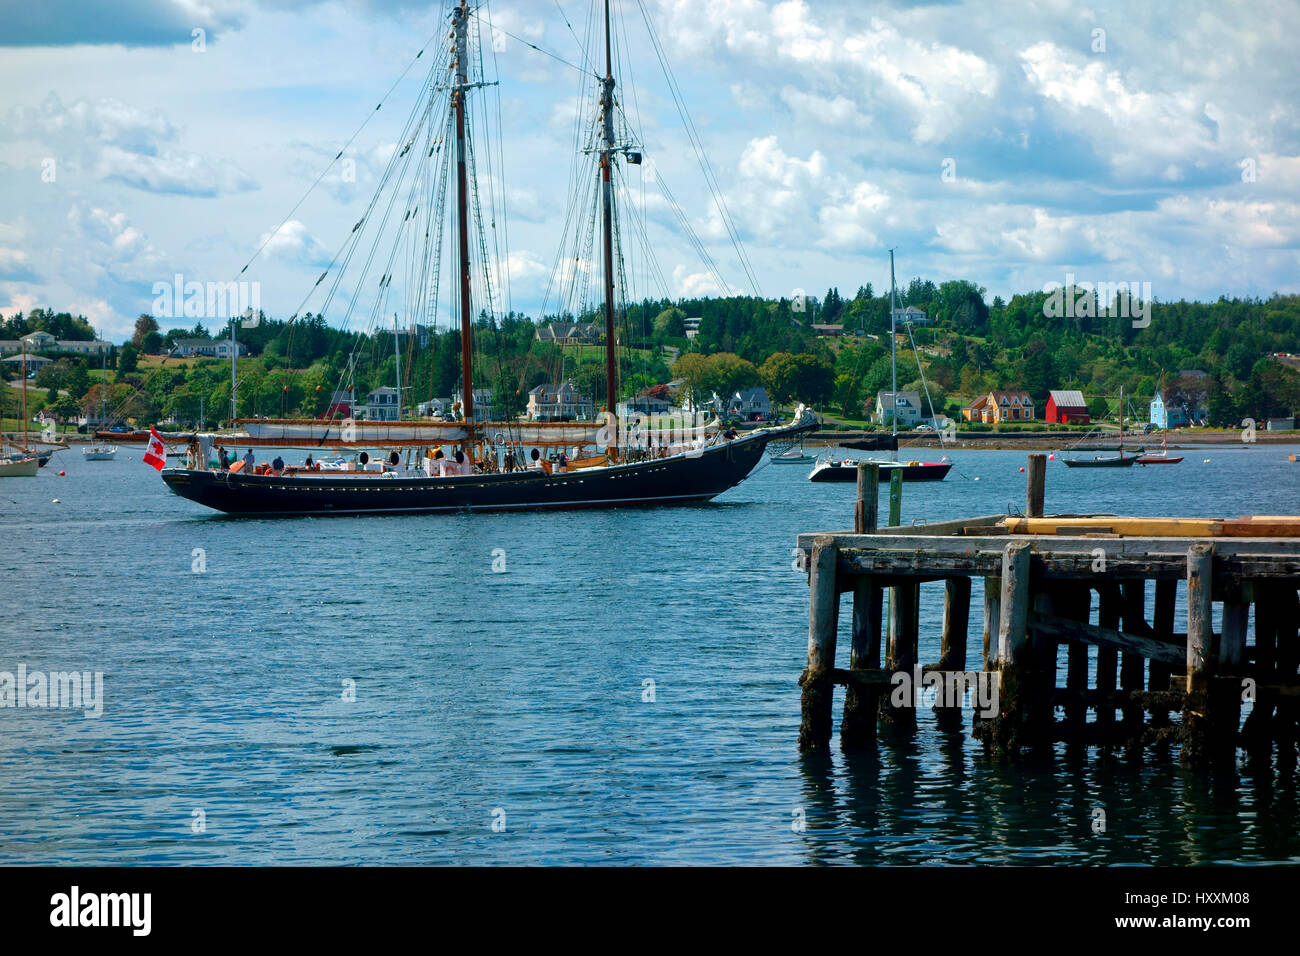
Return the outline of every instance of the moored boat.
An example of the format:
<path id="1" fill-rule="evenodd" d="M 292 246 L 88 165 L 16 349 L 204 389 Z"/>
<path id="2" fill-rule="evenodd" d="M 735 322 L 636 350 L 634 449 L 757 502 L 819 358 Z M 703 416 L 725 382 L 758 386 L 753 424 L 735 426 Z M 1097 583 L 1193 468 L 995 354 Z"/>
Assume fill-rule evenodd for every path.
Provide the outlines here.
<path id="1" fill-rule="evenodd" d="M 9 457 L 0 459 L 0 477 L 31 477 L 36 476 L 39 466 L 38 458 L 33 457 Z"/>
<path id="2" fill-rule="evenodd" d="M 793 423 L 730 439 L 719 433 L 711 443 L 664 457 L 625 462 L 626 453 L 610 452 L 573 462 L 536 459 L 533 466 L 503 469 L 506 449 L 490 450 L 472 474 L 437 476 L 397 467 L 380 471 L 321 471 L 272 474 L 173 468 L 163 469 L 162 478 L 173 493 L 231 515 L 300 515 L 606 508 L 627 506 L 696 504 L 706 502 L 743 481 L 757 465 L 769 441 L 792 438 L 817 426 L 815 416 L 801 407 Z"/>
<path id="3" fill-rule="evenodd" d="M 895 472 L 901 472 L 903 481 L 936 481 L 944 479 L 953 465 L 949 461 L 927 462 L 916 460 L 905 462 L 890 460 L 862 459 L 858 460 L 848 459 L 841 460 L 829 459 L 818 463 L 807 478 L 814 482 L 855 482 L 857 477 L 857 467 L 862 461 L 878 464 L 881 478 L 887 480 Z"/>
<path id="4" fill-rule="evenodd" d="M 83 454 L 84 460 L 90 461 L 107 460 L 113 460 L 118 450 L 117 446 L 111 446 L 104 444 L 95 443 L 88 446 L 83 449 Z"/>

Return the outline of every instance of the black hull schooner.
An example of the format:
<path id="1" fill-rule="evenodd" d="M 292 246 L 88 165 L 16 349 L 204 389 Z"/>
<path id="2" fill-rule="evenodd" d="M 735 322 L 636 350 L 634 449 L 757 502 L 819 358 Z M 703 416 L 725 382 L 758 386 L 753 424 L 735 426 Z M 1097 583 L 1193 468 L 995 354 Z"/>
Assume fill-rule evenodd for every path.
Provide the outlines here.
<path id="1" fill-rule="evenodd" d="M 164 469 L 162 479 L 174 493 L 227 514 L 244 516 L 446 512 L 602 508 L 630 506 L 695 504 L 706 502 L 743 481 L 758 464 L 769 441 L 786 440 L 816 426 L 806 421 L 715 444 L 698 452 L 633 463 L 550 474 L 536 470 L 443 477 L 355 474 L 262 475 L 175 468 Z"/>

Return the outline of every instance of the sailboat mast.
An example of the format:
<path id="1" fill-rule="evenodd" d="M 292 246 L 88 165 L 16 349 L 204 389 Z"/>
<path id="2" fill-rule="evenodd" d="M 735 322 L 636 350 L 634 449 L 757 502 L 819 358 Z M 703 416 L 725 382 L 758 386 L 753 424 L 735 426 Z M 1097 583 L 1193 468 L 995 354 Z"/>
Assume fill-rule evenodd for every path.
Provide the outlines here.
<path id="1" fill-rule="evenodd" d="M 612 160 L 615 146 L 614 111 L 614 80 L 612 72 L 612 60 L 609 0 L 604 0 L 606 73 L 602 83 L 601 105 L 603 124 L 603 148 L 600 154 L 600 171 L 602 183 L 603 243 L 605 299 L 605 321 L 607 408 L 612 414 L 615 410 L 618 388 L 618 376 L 614 313 L 614 277 Z"/>
<path id="2" fill-rule="evenodd" d="M 460 5 L 452 12 L 455 79 L 451 95 L 456 127 L 455 139 L 457 174 L 458 259 L 460 283 L 462 382 L 462 413 L 465 423 L 473 422 L 472 344 L 470 286 L 471 280 L 470 269 L 468 224 L 468 189 L 466 151 L 466 120 L 465 99 L 468 88 L 468 12 L 466 0 L 461 0 Z"/>
<path id="3" fill-rule="evenodd" d="M 27 369 L 26 342 L 24 338 L 22 342 L 22 380 L 23 384 L 22 397 L 23 441 L 23 450 L 28 451 L 27 424 L 28 419 L 27 412 Z"/>
<path id="4" fill-rule="evenodd" d="M 402 417 L 402 400 L 401 365 L 398 330 L 398 316 L 396 312 L 394 315 L 394 345 L 397 398 L 397 417 L 400 421 Z"/>
<path id="5" fill-rule="evenodd" d="M 231 403 L 231 419 L 232 427 L 237 416 L 237 346 L 236 333 L 237 317 L 232 315 L 230 319 L 230 327 L 232 378 Z"/>
<path id="6" fill-rule="evenodd" d="M 893 404 L 891 415 L 891 435 L 896 437 L 897 431 L 896 423 L 898 403 L 897 398 L 896 347 L 896 315 L 897 311 L 896 302 L 894 259 L 893 249 L 890 253 L 891 286 L 890 301 L 891 354 L 891 400 Z"/>

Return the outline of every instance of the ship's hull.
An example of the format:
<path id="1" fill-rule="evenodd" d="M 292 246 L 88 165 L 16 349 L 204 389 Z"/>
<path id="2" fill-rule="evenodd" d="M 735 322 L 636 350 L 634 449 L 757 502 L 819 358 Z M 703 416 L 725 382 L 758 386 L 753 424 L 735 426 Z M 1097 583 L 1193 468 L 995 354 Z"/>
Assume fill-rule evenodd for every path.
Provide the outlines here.
<path id="1" fill-rule="evenodd" d="M 950 462 L 918 462 L 914 464 L 889 461 L 878 462 L 881 479 L 888 479 L 895 472 L 901 472 L 903 481 L 936 481 L 944 479 L 952 467 Z M 855 463 L 847 465 L 843 464 L 828 463 L 817 466 L 808 477 L 811 482 L 857 482 L 857 468 Z"/>
<path id="2" fill-rule="evenodd" d="M 39 465 L 36 457 L 26 458 L 0 459 L 0 477 L 34 477 L 37 473 Z"/>
<path id="3" fill-rule="evenodd" d="M 1136 463 L 1141 456 L 1134 454 L 1108 458 L 1080 459 L 1062 459 L 1066 466 L 1074 468 L 1111 468 L 1130 467 Z"/>
<path id="4" fill-rule="evenodd" d="M 772 434 L 759 434 L 713 446 L 695 454 L 551 475 L 536 471 L 445 477 L 408 477 L 364 476 L 348 473 L 273 476 L 172 468 L 163 469 L 162 478 L 174 493 L 228 514 L 268 516 L 602 508 L 626 506 L 693 504 L 707 501 L 743 481 L 759 461 Z"/>

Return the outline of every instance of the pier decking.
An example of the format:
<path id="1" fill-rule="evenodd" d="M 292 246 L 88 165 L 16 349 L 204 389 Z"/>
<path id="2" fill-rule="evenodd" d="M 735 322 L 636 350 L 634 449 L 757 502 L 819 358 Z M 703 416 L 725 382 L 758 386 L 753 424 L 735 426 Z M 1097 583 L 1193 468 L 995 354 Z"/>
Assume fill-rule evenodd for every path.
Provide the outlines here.
<path id="1" fill-rule="evenodd" d="M 1294 766 L 1300 699 L 1300 639 L 1300 517 L 1217 519 L 1128 518 L 1108 515 L 1043 516 L 1045 455 L 1030 455 L 1025 516 L 991 515 L 916 526 L 898 525 L 900 486 L 890 487 L 891 526 L 878 527 L 878 470 L 860 465 L 854 532 L 800 534 L 800 563 L 810 577 L 808 666 L 802 676 L 801 750 L 826 749 L 833 735 L 833 687 L 846 687 L 840 745 L 847 749 L 873 745 L 879 725 L 908 730 L 916 725 L 915 701 L 899 704 L 900 675 L 923 675 L 928 686 L 961 688 L 976 679 L 997 682 L 996 715 L 972 715 L 972 734 L 1005 753 L 1065 742 L 1131 752 L 1178 745 L 1185 765 L 1204 766 L 1233 761 L 1238 747 L 1267 758 L 1276 743 L 1279 760 Z M 945 586 L 939 660 L 924 665 L 918 658 L 921 584 L 942 581 Z M 967 669 L 972 580 L 983 578 L 983 659 L 978 673 Z M 840 602 L 843 593 L 853 594 L 847 667 L 836 666 Z M 961 727 L 963 713 L 950 693 L 935 710 L 941 726 Z M 1186 630 L 1174 631 L 1178 603 L 1185 605 Z M 1243 726 L 1242 703 L 1252 703 Z"/>

